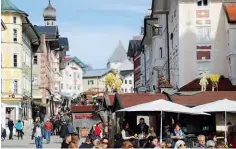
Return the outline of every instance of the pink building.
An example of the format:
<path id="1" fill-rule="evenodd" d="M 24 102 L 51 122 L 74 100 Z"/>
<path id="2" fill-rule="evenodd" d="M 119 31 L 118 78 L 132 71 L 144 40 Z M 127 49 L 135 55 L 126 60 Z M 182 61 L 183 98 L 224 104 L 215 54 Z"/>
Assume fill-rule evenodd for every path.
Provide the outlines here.
<path id="1" fill-rule="evenodd" d="M 45 8 L 43 16 L 44 16 L 45 26 L 35 26 L 35 28 L 41 37 L 41 44 L 39 50 L 38 48 L 38 53 L 35 54 L 33 58 L 33 78 L 34 76 L 33 85 L 33 96 L 34 100 L 33 109 L 33 113 L 34 117 L 42 116 L 42 117 L 47 116 L 47 117 L 55 115 L 59 112 L 59 106 L 61 105 L 62 101 L 59 88 L 61 79 L 60 70 L 64 69 L 64 59 L 69 48 L 68 43 L 68 39 L 63 37 L 59 39 L 59 34 L 58 27 L 56 24 L 56 9 L 51 6 L 50 2 L 48 6 L 49 7 Z"/>

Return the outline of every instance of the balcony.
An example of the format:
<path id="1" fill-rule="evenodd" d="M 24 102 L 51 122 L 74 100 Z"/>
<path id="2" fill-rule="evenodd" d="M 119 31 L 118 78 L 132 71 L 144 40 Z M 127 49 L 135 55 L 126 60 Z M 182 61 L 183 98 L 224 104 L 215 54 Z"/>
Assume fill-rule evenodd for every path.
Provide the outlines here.
<path id="1" fill-rule="evenodd" d="M 152 31 L 153 35 L 153 37 L 156 36 L 162 36 L 162 27 L 153 27 Z"/>

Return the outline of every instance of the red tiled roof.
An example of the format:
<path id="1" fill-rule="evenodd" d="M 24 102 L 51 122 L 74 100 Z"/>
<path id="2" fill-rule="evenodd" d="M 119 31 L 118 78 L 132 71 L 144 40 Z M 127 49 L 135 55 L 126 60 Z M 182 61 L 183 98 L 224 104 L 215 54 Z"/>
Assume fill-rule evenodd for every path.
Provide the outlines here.
<path id="1" fill-rule="evenodd" d="M 67 62 L 71 60 L 73 58 L 69 57 L 66 57 L 64 60 L 64 62 Z"/>
<path id="2" fill-rule="evenodd" d="M 236 92 L 234 91 L 214 91 L 216 92 L 209 91 L 205 91 L 207 92 L 203 92 L 193 95 L 188 95 L 190 96 L 184 95 L 175 95 L 171 96 L 171 97 L 175 103 L 184 105 L 189 106 L 195 106 L 212 102 L 222 99 L 226 98 L 230 100 L 235 100 L 236 102 Z"/>
<path id="3" fill-rule="evenodd" d="M 95 106 L 91 105 L 72 105 L 71 110 L 72 113 L 79 113 L 90 112 L 94 112 L 95 110 Z"/>
<path id="4" fill-rule="evenodd" d="M 233 4 L 225 4 L 225 8 L 228 19 L 229 22 L 232 23 L 236 23 L 236 3 L 231 3 Z"/>
<path id="5" fill-rule="evenodd" d="M 139 93 L 133 93 L 129 94 L 119 94 L 118 97 L 124 109 L 125 108 L 133 106 L 140 104 L 146 103 L 149 102 L 160 99 L 164 99 L 168 100 L 167 96 L 164 94 L 158 93 L 160 94 L 155 94 Z"/>
<path id="6" fill-rule="evenodd" d="M 236 91 L 236 86 L 233 86 L 231 82 L 228 78 L 223 78 L 225 79 L 220 79 L 218 85 L 218 91 Z M 199 85 L 200 79 L 195 79 L 179 89 L 179 91 L 199 91 L 201 90 L 201 86 Z M 207 86 L 207 91 L 211 91 L 212 89 L 212 85 L 210 80 L 208 79 L 209 84 Z"/>

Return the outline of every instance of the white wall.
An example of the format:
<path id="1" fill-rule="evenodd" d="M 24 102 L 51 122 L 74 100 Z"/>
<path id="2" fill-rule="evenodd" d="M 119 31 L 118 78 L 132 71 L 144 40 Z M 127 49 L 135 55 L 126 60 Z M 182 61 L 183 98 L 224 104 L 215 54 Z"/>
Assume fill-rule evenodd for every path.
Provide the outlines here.
<path id="1" fill-rule="evenodd" d="M 73 93 L 78 94 L 82 92 L 83 90 L 83 71 L 80 66 L 73 62 L 71 62 L 68 64 L 66 63 L 65 69 L 61 70 L 62 78 L 61 88 L 61 92 L 69 93 Z M 78 70 L 76 70 L 72 68 L 76 68 Z"/>
<path id="2" fill-rule="evenodd" d="M 128 75 L 123 78 L 123 82 L 121 87 L 121 91 L 125 93 L 133 93 L 134 89 L 134 76 L 133 71 L 132 73 Z"/>
<path id="3" fill-rule="evenodd" d="M 232 82 L 233 85 L 236 85 L 236 41 L 235 43 L 236 35 L 236 25 L 230 25 L 229 28 L 229 55 L 228 59 L 229 65 L 229 77 Z"/>
<path id="4" fill-rule="evenodd" d="M 179 77 L 179 88 L 186 84 L 195 79 L 199 76 L 200 69 L 205 68 L 208 74 L 215 73 L 228 77 L 228 68 L 226 67 L 227 63 L 226 54 L 227 56 L 226 47 L 226 43 L 225 20 L 224 18 L 225 16 L 221 0 L 215 1 L 208 1 L 210 2 L 209 6 L 205 7 L 198 7 L 195 1 L 190 2 L 187 0 L 180 0 L 179 7 L 179 46 L 178 50 L 179 70 L 179 74 L 182 74 Z M 196 27 L 200 27 L 203 26 L 207 26 L 211 28 L 210 36 L 211 38 L 211 42 L 204 45 L 211 45 L 211 60 L 197 60 L 196 56 L 197 52 L 196 46 L 198 45 L 196 35 Z M 197 18 L 196 10 L 209 10 L 209 18 Z M 198 20 L 210 20 L 211 23 L 209 24 L 200 25 L 195 22 Z"/>

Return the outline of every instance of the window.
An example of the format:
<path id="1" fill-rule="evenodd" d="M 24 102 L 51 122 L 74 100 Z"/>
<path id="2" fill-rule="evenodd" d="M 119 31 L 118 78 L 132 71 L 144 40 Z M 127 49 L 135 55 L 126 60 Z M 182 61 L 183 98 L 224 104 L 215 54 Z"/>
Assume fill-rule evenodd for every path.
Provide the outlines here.
<path id="1" fill-rule="evenodd" d="M 198 27 L 196 31 L 197 41 L 198 44 L 206 44 L 211 42 L 211 34 L 210 36 L 211 32 L 210 27 Z"/>
<path id="2" fill-rule="evenodd" d="M 74 85 L 74 90 L 76 90 L 76 85 Z"/>
<path id="3" fill-rule="evenodd" d="M 174 12 L 174 19 L 176 16 L 176 9 Z"/>
<path id="4" fill-rule="evenodd" d="M 53 26 L 53 21 L 52 24 Z"/>
<path id="5" fill-rule="evenodd" d="M 18 82 L 19 81 L 15 80 L 13 82 L 13 89 L 14 93 L 17 93 L 18 91 Z"/>
<path id="6" fill-rule="evenodd" d="M 209 2 L 209 0 L 197 0 L 197 5 L 200 6 L 208 6 Z"/>
<path id="7" fill-rule="evenodd" d="M 125 84 L 127 84 L 127 80 L 125 80 Z"/>
<path id="8" fill-rule="evenodd" d="M 121 88 L 121 92 L 125 91 L 123 90 L 125 89 Z"/>
<path id="9" fill-rule="evenodd" d="M 38 56 L 34 56 L 33 60 L 33 64 L 38 64 L 37 57 Z"/>
<path id="10" fill-rule="evenodd" d="M 47 22 L 47 25 L 49 25 L 49 22 Z"/>
<path id="11" fill-rule="evenodd" d="M 16 67 L 17 67 L 17 54 L 14 54 L 13 57 L 13 66 Z"/>
<path id="12" fill-rule="evenodd" d="M 129 84 L 132 84 L 132 80 L 129 80 Z"/>
<path id="13" fill-rule="evenodd" d="M 77 78 L 78 76 L 78 80 L 80 78 L 80 74 L 78 72 Z"/>
<path id="14" fill-rule="evenodd" d="M 75 71 L 74 74 L 74 80 L 76 80 L 76 76 L 77 76 Z"/>
<path id="15" fill-rule="evenodd" d="M 163 58 L 163 55 L 162 46 L 159 50 L 159 54 L 160 58 Z"/>
<path id="16" fill-rule="evenodd" d="M 62 83 L 61 85 L 61 89 L 65 88 L 64 87 Z"/>
<path id="17" fill-rule="evenodd" d="M 17 42 L 17 29 L 13 29 L 13 41 L 16 42 Z"/>
<path id="18" fill-rule="evenodd" d="M 125 88 L 125 92 L 127 92 L 127 88 Z"/>
<path id="19" fill-rule="evenodd" d="M 17 22 L 17 18 L 15 17 L 13 17 L 13 23 L 16 24 Z"/>
<path id="20" fill-rule="evenodd" d="M 174 46 L 173 43 L 173 36 L 174 36 L 172 32 L 170 36 L 171 44 L 172 50 Z"/>
<path id="21" fill-rule="evenodd" d="M 94 83 L 94 81 L 92 80 L 88 80 L 88 85 L 93 85 Z"/>
<path id="22" fill-rule="evenodd" d="M 77 89 L 80 90 L 80 85 L 78 85 Z"/>

